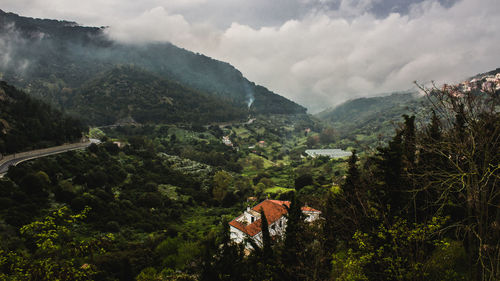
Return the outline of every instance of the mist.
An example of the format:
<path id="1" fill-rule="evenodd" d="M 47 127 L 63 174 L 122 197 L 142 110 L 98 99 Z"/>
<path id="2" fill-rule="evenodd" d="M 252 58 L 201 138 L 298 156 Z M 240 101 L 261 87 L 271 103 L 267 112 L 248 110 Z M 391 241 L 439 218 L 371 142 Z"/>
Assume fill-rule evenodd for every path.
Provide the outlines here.
<path id="1" fill-rule="evenodd" d="M 107 26 L 106 33 L 111 39 L 124 44 L 143 45 L 154 43 L 170 42 L 180 47 L 231 63 L 250 80 L 305 106 L 313 113 L 356 97 L 374 96 L 382 93 L 412 89 L 414 80 L 419 82 L 454 83 L 476 74 L 494 69 L 500 65 L 500 57 L 496 54 L 500 43 L 500 8 L 496 0 L 429 1 L 356 1 L 352 0 L 324 1 L 292 1 L 287 5 L 279 1 L 273 4 L 261 1 L 250 4 L 198 0 L 194 1 L 149 1 L 139 4 L 126 2 L 118 8 L 112 1 L 102 1 L 100 13 L 95 13 L 88 3 L 73 7 L 57 1 L 55 12 L 51 12 L 35 1 L 28 11 L 39 15 L 76 20 L 80 23 Z M 9 3 L 14 8 L 22 5 Z"/>

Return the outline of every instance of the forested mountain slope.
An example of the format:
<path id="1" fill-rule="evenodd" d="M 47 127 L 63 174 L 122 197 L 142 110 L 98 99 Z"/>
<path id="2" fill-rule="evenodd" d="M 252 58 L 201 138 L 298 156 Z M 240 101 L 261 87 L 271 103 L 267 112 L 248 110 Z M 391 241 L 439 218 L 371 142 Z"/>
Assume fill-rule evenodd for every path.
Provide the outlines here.
<path id="1" fill-rule="evenodd" d="M 65 142 L 75 141 L 80 139 L 85 128 L 79 120 L 66 115 L 47 104 L 32 98 L 22 92 L 2 81 L 0 83 L 0 153 L 6 154 L 38 148 L 61 144 Z"/>
<path id="2" fill-rule="evenodd" d="M 104 33 L 104 28 L 86 27 L 79 26 L 74 22 L 34 19 L 0 11 L 0 37 L 4 43 L 0 46 L 2 61 L 0 71 L 4 79 L 24 89 L 29 93 L 43 98 L 60 105 L 66 104 L 67 95 L 60 95 L 65 91 L 77 92 L 79 88 L 97 75 L 122 64 L 132 64 L 165 79 L 176 81 L 190 88 L 216 96 L 232 100 L 241 107 L 246 107 L 254 100 L 251 110 L 257 113 L 273 113 L 288 114 L 305 113 L 305 108 L 247 80 L 239 71 L 229 64 L 180 48 L 168 43 L 159 43 L 139 45 L 126 45 L 109 40 Z"/>
<path id="3" fill-rule="evenodd" d="M 332 109 L 326 110 L 318 114 L 317 117 L 331 125 L 338 133 L 342 139 L 360 142 L 366 144 L 372 144 L 380 139 L 387 140 L 394 130 L 395 124 L 401 120 L 402 115 L 406 114 L 411 115 L 413 114 L 418 116 L 425 113 L 427 99 L 420 97 L 415 93 L 407 92 L 395 93 L 387 96 L 367 98 L 359 98 L 348 101 Z"/>
<path id="4" fill-rule="evenodd" d="M 177 83 L 163 79 L 151 73 L 133 66 L 119 66 L 96 76 L 81 86 L 76 93 L 66 92 L 60 94 L 64 101 L 62 105 L 85 119 L 88 123 L 102 125 L 113 124 L 120 120 L 131 118 L 140 123 L 169 123 L 190 122 L 204 124 L 210 122 L 243 119 L 247 117 L 248 113 L 246 106 L 242 107 L 241 104 L 235 104 L 230 101 L 196 91 L 185 87 Z"/>

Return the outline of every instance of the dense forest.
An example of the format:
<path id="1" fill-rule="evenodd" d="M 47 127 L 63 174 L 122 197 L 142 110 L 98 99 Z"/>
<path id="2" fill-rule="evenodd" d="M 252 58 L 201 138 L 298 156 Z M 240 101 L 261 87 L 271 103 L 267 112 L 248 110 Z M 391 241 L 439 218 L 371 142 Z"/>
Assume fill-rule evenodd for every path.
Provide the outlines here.
<path id="1" fill-rule="evenodd" d="M 106 125 L 118 123 L 122 120 L 127 118 L 139 123 L 189 123 L 208 124 L 212 122 L 217 122 L 246 119 L 249 113 L 246 104 L 235 104 L 231 101 L 208 95 L 186 88 L 175 82 L 165 80 L 141 69 L 131 66 L 118 66 L 85 83 L 77 92 L 68 91 L 59 97 L 66 101 L 62 103 L 63 107 L 76 114 L 88 123 L 95 125 Z"/>
<path id="2" fill-rule="evenodd" d="M 374 152 L 355 153 L 349 159 L 307 158 L 303 153 L 312 134 L 328 145 L 330 129 L 317 121 L 299 116 L 259 116 L 252 122 L 207 127 L 166 125 L 129 126 L 92 130 L 91 134 L 104 142 L 100 145 L 93 145 L 85 151 L 73 152 L 28 162 L 12 168 L 0 182 L 0 236 L 0 277 L 9 280 L 368 280 L 496 280 L 499 276 L 499 203 L 498 182 L 500 122 L 498 93 L 461 93 L 431 89 L 426 92 L 432 108 L 427 111 L 429 123 L 416 127 L 414 116 L 405 115 L 393 138 Z M 227 222 L 246 208 L 266 198 L 291 200 L 285 237 L 265 237 L 264 244 L 248 254 L 241 244 L 233 244 L 229 238 Z M 306 203 L 322 211 L 323 220 L 313 224 L 304 223 L 300 207 Z M 233 146 L 221 143 L 221 136 L 229 136 Z M 250 197 L 256 197 L 256 201 L 246 201 Z"/>
<path id="3" fill-rule="evenodd" d="M 500 178 L 500 121 L 498 92 L 462 93 L 457 87 L 448 91 L 426 90 L 427 95 L 434 105 L 429 117 L 431 122 L 417 130 L 414 116 L 404 115 L 404 122 L 387 146 L 380 147 L 375 154 L 359 160 L 355 152 L 348 162 L 347 173 L 339 190 L 326 193 L 322 206 L 324 221 L 317 225 L 307 225 L 301 217 L 299 196 L 291 202 L 285 238 L 276 240 L 270 239 L 268 227 L 262 226 L 263 245 L 246 257 L 241 245 L 232 244 L 225 231 L 207 256 L 201 276 L 201 280 L 498 280 L 500 276 L 500 196 L 498 185 Z"/>
<path id="4" fill-rule="evenodd" d="M 65 114 L 46 103 L 33 98 L 0 80 L 0 153 L 5 155 L 28 150 L 58 145 L 68 142 L 80 141 L 82 133 L 86 130 L 81 121 Z"/>

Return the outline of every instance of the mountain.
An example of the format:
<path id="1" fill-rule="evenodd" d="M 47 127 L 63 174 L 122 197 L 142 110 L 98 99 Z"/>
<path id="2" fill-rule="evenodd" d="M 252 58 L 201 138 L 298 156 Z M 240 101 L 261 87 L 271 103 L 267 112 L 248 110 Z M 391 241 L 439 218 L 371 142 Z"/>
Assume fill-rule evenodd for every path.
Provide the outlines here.
<path id="1" fill-rule="evenodd" d="M 185 87 L 175 82 L 169 81 L 136 67 L 130 66 L 118 66 L 99 75 L 83 84 L 76 93 L 63 92 L 61 98 L 67 101 L 62 105 L 69 110 L 83 117 L 88 123 L 100 125 L 113 124 L 125 119 L 133 120 L 142 123 L 159 123 L 164 122 L 168 123 L 191 122 L 196 123 L 243 119 L 249 114 L 247 109 L 215 96 L 211 96 Z"/>
<path id="2" fill-rule="evenodd" d="M 60 93 L 67 91 L 80 94 L 83 87 L 95 79 L 99 79 L 99 75 L 114 68 L 118 65 L 132 65 L 163 79 L 177 82 L 186 87 L 226 100 L 242 108 L 250 107 L 251 112 L 267 114 L 301 114 L 306 112 L 305 108 L 287 99 L 249 81 L 235 68 L 229 64 L 175 46 L 169 43 L 155 43 L 139 45 L 123 44 L 109 40 L 105 33 L 105 28 L 87 27 L 80 26 L 74 22 L 29 18 L 10 13 L 6 13 L 0 10 L 0 39 L 4 42 L 0 46 L 0 77 L 26 90 L 28 93 L 64 107 L 69 96 Z"/>
<path id="3" fill-rule="evenodd" d="M 339 134 L 341 139 L 350 141 L 351 143 L 356 142 L 369 145 L 374 144 L 379 140 L 386 140 L 392 136 L 397 123 L 402 121 L 402 114 L 415 115 L 422 114 L 425 110 L 425 99 L 412 92 L 402 92 L 390 94 L 386 96 L 354 99 L 346 102 L 332 109 L 326 110 L 315 116 L 332 126 Z"/>
<path id="4" fill-rule="evenodd" d="M 478 74 L 468 79 L 469 80 L 477 79 L 481 79 L 486 76 L 493 75 L 493 76 L 499 73 L 500 73 L 500 68 L 496 68 L 495 70 L 489 71 L 484 73 Z"/>
<path id="5" fill-rule="evenodd" d="M 365 145 L 371 146 L 380 144 L 379 141 L 388 141 L 393 134 L 398 123 L 402 122 L 402 115 L 416 115 L 417 125 L 425 124 L 429 121 L 432 104 L 437 102 L 431 88 L 430 95 L 426 98 L 414 92 L 398 92 L 383 96 L 368 98 L 359 98 L 348 101 L 332 109 L 328 109 L 317 114 L 316 117 L 332 126 L 338 133 L 340 141 L 337 145 L 358 147 Z M 479 74 L 473 76 L 467 80 L 456 85 L 448 85 L 445 87 L 451 96 L 458 97 L 454 91 L 472 92 L 476 97 L 486 97 L 483 91 L 493 91 L 500 92 L 500 78 L 494 76 L 500 72 L 500 67 L 494 70 Z"/>
<path id="6" fill-rule="evenodd" d="M 18 90 L 4 81 L 0 81 L 0 153 L 5 154 L 9 154 L 21 151 L 61 144 L 67 142 L 76 141 L 80 139 L 85 128 L 80 121 L 64 114 L 60 111 L 53 108 L 48 104 L 32 98 L 23 92 Z"/>

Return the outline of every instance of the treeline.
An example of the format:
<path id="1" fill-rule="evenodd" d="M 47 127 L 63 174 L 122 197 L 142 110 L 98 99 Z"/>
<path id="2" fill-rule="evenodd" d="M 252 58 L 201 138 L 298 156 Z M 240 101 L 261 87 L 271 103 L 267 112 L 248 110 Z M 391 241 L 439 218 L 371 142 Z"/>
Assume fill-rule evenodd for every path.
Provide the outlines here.
<path id="1" fill-rule="evenodd" d="M 81 122 L 77 119 L 67 115 L 45 103 L 32 98 L 20 91 L 2 81 L 0 85 L 0 153 L 5 154 L 10 154 L 21 151 L 63 144 L 63 143 L 77 141 L 82 137 L 82 132 L 87 131 Z"/>
<path id="2" fill-rule="evenodd" d="M 379 148 L 375 154 L 359 161 L 355 152 L 349 160 L 348 171 L 339 193 L 330 192 L 324 201 L 323 212 L 324 221 L 319 225 L 305 225 L 291 207 L 285 238 L 274 240 L 267 238 L 263 227 L 263 245 L 248 256 L 244 256 L 242 246 L 232 244 L 228 239 L 227 231 L 221 237 L 222 247 L 215 246 L 207 256 L 202 273 L 202 280 L 498 280 L 500 276 L 500 160 L 500 121 L 498 93 L 469 94 L 453 91 L 427 90 L 427 95 L 434 108 L 430 115 L 431 123 L 416 130 L 415 117 L 405 115 L 403 124 L 387 146 Z"/>

